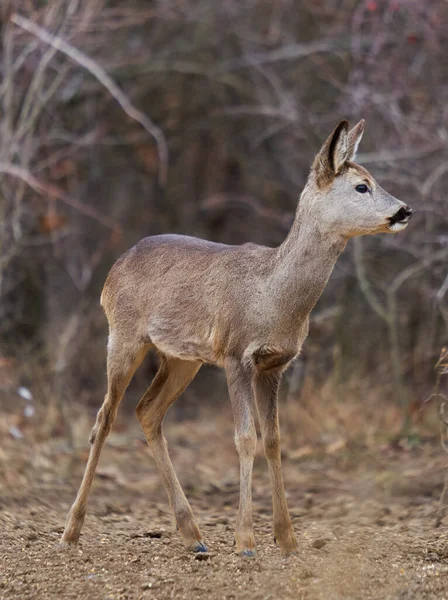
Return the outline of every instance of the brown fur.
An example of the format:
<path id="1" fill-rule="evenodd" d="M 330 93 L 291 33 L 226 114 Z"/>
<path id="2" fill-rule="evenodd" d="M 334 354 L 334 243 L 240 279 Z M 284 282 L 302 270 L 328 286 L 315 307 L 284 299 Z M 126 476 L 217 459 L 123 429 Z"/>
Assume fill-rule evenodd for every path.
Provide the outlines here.
<path id="1" fill-rule="evenodd" d="M 254 399 L 257 407 L 272 487 L 274 535 L 284 554 L 297 550 L 297 543 L 288 512 L 282 476 L 277 396 L 282 373 L 299 352 L 308 332 L 308 316 L 321 294 L 339 255 L 352 235 L 389 231 L 389 218 L 405 205 L 381 189 L 366 170 L 351 162 L 364 128 L 362 121 L 350 133 L 344 120 L 326 142 L 317 157 L 300 201 L 294 223 L 285 241 L 277 249 L 249 244 L 230 246 L 184 236 L 164 235 L 144 239 L 122 256 L 112 268 L 106 280 L 101 299 L 110 327 L 107 368 L 108 390 L 91 435 L 91 451 L 81 487 L 68 517 L 61 543 L 77 543 L 85 514 L 88 494 L 103 445 L 112 425 L 121 399 L 132 376 L 149 349 L 157 349 L 161 368 L 137 407 L 137 414 L 165 486 L 179 530 L 187 546 L 198 549 L 202 537 L 170 461 L 162 425 L 165 412 L 192 380 L 204 361 L 225 368 L 235 423 L 235 440 L 240 459 L 241 494 L 235 534 L 237 551 L 251 556 L 255 546 L 252 524 L 251 481 L 256 442 L 254 418 Z M 366 179 L 371 187 L 371 197 L 361 197 L 354 187 Z"/>

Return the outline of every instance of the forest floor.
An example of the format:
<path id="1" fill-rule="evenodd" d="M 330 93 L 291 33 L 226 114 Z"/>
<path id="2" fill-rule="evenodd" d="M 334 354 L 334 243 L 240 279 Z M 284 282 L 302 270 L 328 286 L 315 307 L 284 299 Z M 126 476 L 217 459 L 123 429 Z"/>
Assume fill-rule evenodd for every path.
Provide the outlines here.
<path id="1" fill-rule="evenodd" d="M 255 460 L 253 494 L 257 558 L 238 558 L 233 548 L 233 529 L 238 503 L 238 461 L 233 444 L 231 420 L 224 415 L 183 423 L 169 423 L 166 429 L 173 461 L 211 552 L 205 556 L 188 553 L 175 530 L 161 481 L 140 432 L 129 427 L 110 434 L 91 493 L 88 512 L 78 547 L 63 551 L 58 548 L 65 517 L 77 490 L 87 457 L 88 445 L 73 456 L 60 437 L 46 443 L 2 435 L 0 459 L 0 599 L 185 599 L 195 598 L 261 600 L 304 599 L 448 599 L 448 521 L 434 527 L 447 459 L 436 442 L 421 444 L 412 450 L 383 445 L 373 449 L 351 444 L 335 444 L 330 448 L 285 450 L 284 469 L 290 510 L 300 545 L 299 555 L 284 559 L 273 542 L 269 483 L 265 461 L 260 446 Z"/>

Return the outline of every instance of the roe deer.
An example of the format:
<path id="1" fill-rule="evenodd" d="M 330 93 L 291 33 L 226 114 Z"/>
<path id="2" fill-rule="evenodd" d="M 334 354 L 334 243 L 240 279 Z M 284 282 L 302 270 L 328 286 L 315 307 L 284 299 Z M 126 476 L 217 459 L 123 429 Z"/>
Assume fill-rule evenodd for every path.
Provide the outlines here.
<path id="1" fill-rule="evenodd" d="M 277 397 L 281 375 L 299 352 L 308 332 L 309 315 L 321 294 L 337 260 L 349 238 L 359 235 L 401 231 L 407 226 L 412 210 L 382 189 L 365 169 L 352 161 L 364 130 L 363 119 L 351 131 L 345 119 L 336 127 L 316 157 L 300 200 L 292 227 L 284 242 L 277 249 L 249 244 L 230 246 L 179 235 L 163 235 L 145 238 L 123 255 L 111 268 L 100 299 L 110 326 L 107 361 L 108 389 L 90 438 L 90 455 L 77 497 L 68 515 L 61 543 L 70 544 L 78 541 L 85 515 L 88 494 L 104 442 L 111 429 L 121 399 L 134 373 L 150 348 L 156 348 L 160 358 L 160 367 L 152 383 L 137 406 L 137 414 L 167 492 L 177 525 L 187 547 L 199 552 L 207 551 L 197 524 L 171 463 L 162 427 L 165 413 L 192 380 L 203 363 L 211 363 L 225 369 L 235 424 L 235 440 L 240 462 L 240 500 L 235 533 L 237 552 L 244 556 L 254 556 L 255 546 L 252 523 L 251 480 L 257 438 L 254 420 L 254 398 L 257 405 L 264 449 L 268 464 L 272 491 L 274 536 L 284 555 L 297 551 L 297 543 L 288 511 L 282 475 Z"/>

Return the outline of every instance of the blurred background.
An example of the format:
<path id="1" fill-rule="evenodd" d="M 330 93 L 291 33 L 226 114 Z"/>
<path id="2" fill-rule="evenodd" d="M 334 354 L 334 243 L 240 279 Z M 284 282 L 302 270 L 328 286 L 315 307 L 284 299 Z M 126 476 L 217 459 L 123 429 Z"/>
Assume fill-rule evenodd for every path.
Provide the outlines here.
<path id="1" fill-rule="evenodd" d="M 408 230 L 398 236 L 382 235 L 350 241 L 312 315 L 310 334 L 300 358 L 286 376 L 281 395 L 284 436 L 292 449 L 322 444 L 335 449 L 349 441 L 393 440 L 408 434 L 436 437 L 435 409 L 424 401 L 435 387 L 434 365 L 447 338 L 448 316 L 448 126 L 448 4 L 442 0 L 245 0 L 110 1 L 106 0 L 3 0 L 1 5 L 0 98 L 0 388 L 4 434 L 14 439 L 55 436 L 74 447 L 86 446 L 88 433 L 104 396 L 107 323 L 99 303 L 102 286 L 113 261 L 143 237 L 172 231 L 232 244 L 249 241 L 278 246 L 287 233 L 315 153 L 340 119 L 366 119 L 367 126 L 358 159 L 386 189 L 416 211 Z M 210 408 L 215 418 L 230 411 L 223 373 L 206 366 L 170 412 L 172 422 L 190 422 Z M 158 368 L 154 357 L 149 357 L 137 374 L 122 405 L 116 431 L 125 430 L 127 418 Z"/>

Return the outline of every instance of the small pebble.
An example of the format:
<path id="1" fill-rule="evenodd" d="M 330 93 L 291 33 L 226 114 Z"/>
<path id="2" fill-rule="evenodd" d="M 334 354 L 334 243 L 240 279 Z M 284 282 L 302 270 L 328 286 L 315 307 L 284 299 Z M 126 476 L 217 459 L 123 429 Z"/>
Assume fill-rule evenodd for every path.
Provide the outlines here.
<path id="1" fill-rule="evenodd" d="M 151 589 L 153 587 L 153 583 L 151 582 L 146 582 L 141 585 L 141 589 L 144 590 Z"/>

